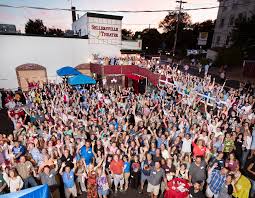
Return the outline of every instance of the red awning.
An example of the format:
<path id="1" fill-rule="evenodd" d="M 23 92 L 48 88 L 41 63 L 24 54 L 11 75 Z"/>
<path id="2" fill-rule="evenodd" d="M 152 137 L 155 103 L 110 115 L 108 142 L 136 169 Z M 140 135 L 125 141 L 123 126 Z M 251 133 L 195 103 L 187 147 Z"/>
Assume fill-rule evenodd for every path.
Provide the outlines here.
<path id="1" fill-rule="evenodd" d="M 135 75 L 126 75 L 126 77 L 132 79 L 133 80 L 137 80 L 137 81 L 141 79 L 142 79 L 142 77 Z"/>

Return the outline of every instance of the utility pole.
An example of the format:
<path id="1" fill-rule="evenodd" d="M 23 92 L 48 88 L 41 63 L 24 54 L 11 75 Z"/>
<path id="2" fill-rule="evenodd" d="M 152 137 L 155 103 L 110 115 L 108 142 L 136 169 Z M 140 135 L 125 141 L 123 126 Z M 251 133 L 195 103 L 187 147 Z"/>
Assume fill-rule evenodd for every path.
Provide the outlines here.
<path id="1" fill-rule="evenodd" d="M 179 3 L 179 8 L 177 18 L 177 22 L 175 36 L 174 44 L 173 49 L 173 56 L 175 56 L 176 46 L 178 36 L 178 32 L 180 20 L 181 16 L 182 4 L 188 3 L 182 0 L 177 0 L 176 3 Z"/>

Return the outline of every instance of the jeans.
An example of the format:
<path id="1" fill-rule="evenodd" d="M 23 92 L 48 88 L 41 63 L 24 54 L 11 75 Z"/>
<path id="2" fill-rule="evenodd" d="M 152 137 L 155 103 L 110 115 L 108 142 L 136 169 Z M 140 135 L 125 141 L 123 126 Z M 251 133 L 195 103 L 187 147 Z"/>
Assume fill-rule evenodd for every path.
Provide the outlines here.
<path id="1" fill-rule="evenodd" d="M 246 163 L 247 158 L 250 152 L 250 150 L 244 150 L 242 154 L 242 157 L 241 168 L 245 168 L 244 167 Z"/>
<path id="2" fill-rule="evenodd" d="M 24 181 L 24 189 L 28 188 L 30 184 L 31 187 L 33 187 L 37 186 L 37 184 L 35 180 L 32 176 L 30 176 L 22 181 Z"/>
<path id="3" fill-rule="evenodd" d="M 250 179 L 251 184 L 250 197 L 254 197 L 255 195 L 255 180 Z"/>

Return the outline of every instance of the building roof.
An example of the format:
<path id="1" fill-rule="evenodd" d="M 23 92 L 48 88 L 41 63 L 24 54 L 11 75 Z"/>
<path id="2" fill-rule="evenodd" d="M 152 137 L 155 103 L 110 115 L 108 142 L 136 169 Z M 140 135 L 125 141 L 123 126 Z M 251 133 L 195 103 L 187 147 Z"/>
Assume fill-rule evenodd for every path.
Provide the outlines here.
<path id="1" fill-rule="evenodd" d="M 46 68 L 40 65 L 32 63 L 25 63 L 27 64 L 23 64 L 17 67 L 16 68 L 17 71 L 32 70 L 46 70 Z"/>
<path id="2" fill-rule="evenodd" d="M 95 13 L 87 12 L 87 16 L 89 17 L 102 18 L 110 19 L 121 20 L 123 19 L 123 16 L 112 15 Z"/>

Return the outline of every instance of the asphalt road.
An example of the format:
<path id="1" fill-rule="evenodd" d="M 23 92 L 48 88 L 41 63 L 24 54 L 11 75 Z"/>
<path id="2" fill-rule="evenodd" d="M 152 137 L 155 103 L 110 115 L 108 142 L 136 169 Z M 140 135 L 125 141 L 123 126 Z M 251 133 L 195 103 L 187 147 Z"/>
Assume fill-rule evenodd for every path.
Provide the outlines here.
<path id="1" fill-rule="evenodd" d="M 236 80 L 232 80 L 227 78 L 227 80 L 225 86 L 226 87 L 228 87 L 238 89 L 239 87 L 240 82 Z M 189 74 L 200 77 L 202 77 L 203 79 L 204 75 L 204 71 L 203 69 L 201 73 L 199 73 L 197 68 L 195 67 L 190 67 L 188 71 Z M 210 72 L 210 69 L 216 69 L 214 68 L 209 68 L 209 75 L 211 75 L 213 79 L 214 78 L 215 78 L 215 82 L 219 84 L 222 84 L 221 80 L 219 75 L 217 75 L 214 73 Z M 183 66 L 179 66 L 179 68 L 181 71 L 185 71 L 184 70 Z"/>

